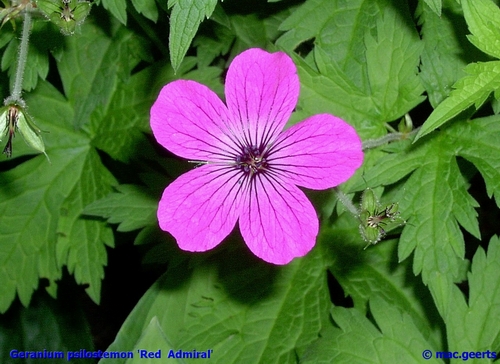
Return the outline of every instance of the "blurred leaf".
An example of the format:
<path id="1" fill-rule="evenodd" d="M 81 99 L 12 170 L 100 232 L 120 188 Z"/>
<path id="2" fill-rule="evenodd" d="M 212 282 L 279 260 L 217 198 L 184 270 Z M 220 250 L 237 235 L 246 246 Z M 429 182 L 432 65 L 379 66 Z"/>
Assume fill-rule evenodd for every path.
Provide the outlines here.
<path id="1" fill-rule="evenodd" d="M 425 0 L 425 2 L 430 8 L 437 16 L 441 16 L 442 6 L 442 0 Z"/>
<path id="2" fill-rule="evenodd" d="M 102 0 L 102 5 L 103 5 L 105 9 L 109 10 L 114 17 L 120 21 L 123 25 L 127 25 L 127 19 L 126 6 L 127 8 L 126 0 Z"/>
<path id="3" fill-rule="evenodd" d="M 155 22 L 158 20 L 158 11 L 155 0 L 132 0 L 132 3 L 136 10 L 147 18 Z"/>
<path id="4" fill-rule="evenodd" d="M 28 308 L 24 308 L 18 303 L 6 314 L 0 316 L 0 360 L 2 364 L 13 364 L 18 363 L 35 364 L 40 362 L 41 358 L 13 358 L 10 350 L 16 350 L 21 353 L 27 351 L 61 355 L 62 359 L 48 358 L 44 359 L 53 363 L 68 363 L 67 353 L 82 350 L 93 351 L 92 335 L 84 314 L 79 305 L 77 297 L 71 296 L 63 296 L 56 301 L 45 294 L 37 294 Z M 88 363 L 88 359 L 82 358 L 73 358 L 70 362 L 79 364 Z"/>

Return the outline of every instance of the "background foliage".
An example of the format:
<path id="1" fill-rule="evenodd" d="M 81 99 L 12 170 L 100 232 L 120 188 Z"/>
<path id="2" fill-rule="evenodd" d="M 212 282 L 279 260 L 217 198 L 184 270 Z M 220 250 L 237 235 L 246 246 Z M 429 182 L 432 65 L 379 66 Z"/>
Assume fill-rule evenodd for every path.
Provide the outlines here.
<path id="1" fill-rule="evenodd" d="M 65 37 L 56 24 L 39 15 L 33 26 L 23 88 L 28 112 L 40 127 L 51 162 L 15 138 L 13 157 L 0 163 L 0 363 L 11 363 L 10 349 L 27 350 L 119 350 L 214 350 L 211 361 L 223 363 L 367 363 L 422 362 L 422 351 L 500 351 L 500 242 L 497 236 L 500 200 L 500 10 L 495 0 L 307 0 L 303 1 L 131 0 L 104 0 L 94 3 L 87 18 L 76 25 L 75 34 Z M 341 189 L 357 205 L 362 191 L 372 187 L 384 205 L 395 202 L 407 224 L 390 233 L 384 241 L 365 250 L 356 219 L 338 202 L 334 191 L 310 194 L 323 221 L 316 248 L 308 255 L 282 267 L 271 266 L 250 255 L 237 231 L 214 251 L 196 255 L 180 252 L 172 238 L 157 228 L 156 205 L 163 188 L 181 173 L 193 167 L 157 146 L 149 128 L 149 110 L 162 85 L 176 79 L 194 79 L 214 89 L 223 99 L 224 73 L 233 57 L 250 46 L 285 51 L 295 59 L 301 83 L 300 100 L 290 124 L 324 111 L 342 117 L 355 127 L 367 146 L 364 165 Z M 14 76 L 22 17 L 8 1 L 2 11 L 0 91 L 7 98 Z M 113 292 L 112 311 L 125 307 L 128 316 L 118 332 L 101 341 L 97 339 L 107 329 L 96 325 L 92 317 L 106 292 Z M 129 254 L 106 267 L 116 248 Z M 114 271 L 125 264 L 129 272 L 118 277 Z M 133 295 L 133 311 L 126 304 L 128 295 Z M 138 260 L 130 272 L 130 256 Z M 404 117 L 414 125 L 399 124 Z M 102 363 L 126 361 L 102 359 Z M 488 359 L 469 359 L 483 363 Z"/>

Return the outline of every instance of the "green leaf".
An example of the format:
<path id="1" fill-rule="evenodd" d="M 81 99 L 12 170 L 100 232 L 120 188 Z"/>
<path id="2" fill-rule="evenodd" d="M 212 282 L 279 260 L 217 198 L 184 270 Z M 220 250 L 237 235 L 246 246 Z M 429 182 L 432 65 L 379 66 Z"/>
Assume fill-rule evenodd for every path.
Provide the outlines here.
<path id="1" fill-rule="evenodd" d="M 322 332 L 320 339 L 310 346 L 299 362 L 304 363 L 394 363 L 398 362 L 415 363 L 422 361 L 422 351 L 436 349 L 419 330 L 412 319 L 404 310 L 393 306 L 378 295 L 374 295 L 370 301 L 370 310 L 376 323 L 369 320 L 359 311 L 355 309 L 348 309 L 341 307 L 333 307 L 331 311 L 332 317 L 337 326 L 332 325 Z"/>
<path id="2" fill-rule="evenodd" d="M 137 11 L 138 12 L 142 14 L 147 18 L 155 22 L 158 20 L 158 11 L 155 0 L 132 0 L 132 3 L 134 7 Z"/>
<path id="3" fill-rule="evenodd" d="M 74 127 L 83 127 L 90 122 L 90 116 L 98 107 L 107 105 L 119 82 L 127 79 L 131 71 L 137 64 L 141 58 L 147 43 L 125 27 L 120 26 L 111 34 L 106 34 L 102 29 L 91 23 L 84 23 L 82 27 L 82 34 L 66 38 L 65 50 L 58 60 L 57 65 L 62 81 L 65 94 L 74 109 Z M 90 52 L 82 52 L 81 49 L 88 49 Z"/>
<path id="4" fill-rule="evenodd" d="M 442 327 L 430 325 L 435 322 L 439 316 L 433 305 L 426 303 L 430 298 L 430 294 L 422 283 L 420 278 L 411 273 L 411 261 L 405 261 L 395 265 L 397 250 L 397 240 L 386 240 L 367 250 L 363 250 L 364 243 L 358 232 L 358 221 L 344 214 L 337 219 L 332 227 L 327 229 L 323 228 L 318 241 L 324 250 L 327 257 L 331 257 L 330 271 L 343 288 L 345 295 L 352 298 L 355 308 L 364 312 L 368 301 L 375 291 L 393 306 L 405 311 L 412 318 L 419 330 L 425 334 L 435 347 L 440 345 Z"/>
<path id="5" fill-rule="evenodd" d="M 496 58 L 500 58 L 500 10 L 496 4 L 490 0 L 462 0 L 462 4 L 464 15 L 472 35 L 467 36 L 471 43 L 484 52 Z"/>
<path id="6" fill-rule="evenodd" d="M 198 70 L 190 71 L 196 65 L 196 59 L 186 56 L 175 77 L 173 69 L 167 64 L 156 64 L 133 75 L 125 82 L 118 83 L 107 104 L 99 106 L 93 110 L 88 128 L 90 133 L 95 136 L 91 144 L 99 149 L 104 151 L 114 158 L 124 162 L 129 162 L 131 158 L 137 157 L 137 150 L 141 150 L 141 156 L 148 157 L 155 155 L 153 148 L 145 136 L 145 133 L 150 133 L 149 118 L 149 111 L 161 88 L 178 77 L 197 80 L 216 90 L 221 88 L 220 79 L 221 69 L 213 67 L 206 67 Z M 144 85 L 148 85 L 145 89 Z"/>
<path id="7" fill-rule="evenodd" d="M 214 10 L 218 0 L 176 0 L 169 2 L 169 7 L 173 2 L 173 7 L 170 19 L 170 26 L 169 45 L 172 67 L 177 71 L 197 31 L 200 24 L 205 17 L 210 17 Z"/>
<path id="8" fill-rule="evenodd" d="M 442 0 L 425 0 L 425 2 L 432 10 L 437 16 L 441 16 L 442 6 Z"/>
<path id="9" fill-rule="evenodd" d="M 102 3 L 105 9 L 109 10 L 113 16 L 117 19 L 124 25 L 126 25 L 127 21 L 126 4 L 126 0 L 102 0 Z"/>
<path id="10" fill-rule="evenodd" d="M 464 68 L 469 63 L 485 59 L 484 54 L 467 41 L 466 34 L 466 24 L 463 18 L 461 7 L 453 1 L 447 1 L 446 11 L 439 16 L 420 1 L 416 11 L 421 27 L 422 40 L 424 47 L 421 57 L 420 76 L 423 84 L 428 94 L 431 105 L 435 108 L 448 96 L 454 83 L 460 78 L 465 76 Z"/>
<path id="11" fill-rule="evenodd" d="M 161 327 L 157 317 L 156 316 L 151 319 L 151 321 L 145 329 L 134 347 L 138 349 L 133 351 L 134 355 L 133 359 L 127 361 L 127 364 L 141 364 L 145 363 L 156 364 L 160 359 L 154 355 L 157 354 L 164 360 L 168 359 L 168 363 L 177 363 L 181 364 L 186 362 L 183 359 L 169 358 L 169 354 L 171 350 L 174 351 L 174 347 L 170 343 Z M 151 353 L 151 358 L 146 356 Z"/>
<path id="12" fill-rule="evenodd" d="M 491 93 L 500 87 L 500 61 L 492 62 L 471 63 L 464 69 L 468 75 L 456 82 L 454 86 L 455 90 L 451 92 L 449 97 L 442 102 L 431 114 L 422 126 L 415 139 L 414 142 L 436 129 L 461 112 L 474 104 L 476 109 L 480 107 Z"/>
<path id="13" fill-rule="evenodd" d="M 352 42 L 356 35 L 364 35 L 365 25 L 371 23 L 368 19 L 364 19 L 365 9 L 371 6 L 369 1 L 363 0 L 355 0 L 348 3 L 344 1 L 334 0 L 311 0 L 304 3 L 294 11 L 291 14 L 281 25 L 279 29 L 286 33 L 277 40 L 278 46 L 290 52 L 298 47 L 302 43 L 316 37 L 326 38 L 318 43 L 326 48 L 325 41 L 335 42 L 335 46 L 331 46 L 340 52 L 340 59 L 345 53 L 345 49 L 339 44 Z M 349 24 L 339 31 L 333 34 L 328 30 L 328 37 L 321 31 L 324 29 L 329 29 L 336 18 L 344 20 L 343 24 Z M 363 21 L 368 20 L 368 23 Z"/>
<path id="14" fill-rule="evenodd" d="M 41 276 L 50 281 L 47 289 L 52 295 L 56 295 L 56 282 L 61 276 L 65 264 L 80 284 L 88 284 L 87 293 L 97 303 L 100 299 L 100 285 L 107 259 L 105 246 L 113 246 L 113 235 L 111 229 L 104 221 L 82 218 L 81 214 L 85 206 L 106 196 L 116 182 L 102 163 L 92 144 L 98 130 L 90 128 L 75 130 L 75 114 L 79 114 L 78 122 L 82 125 L 90 125 L 90 115 L 97 104 L 105 106 L 126 78 L 118 77 L 131 70 L 138 60 L 137 53 L 131 52 L 140 40 L 121 26 L 116 31 L 113 43 L 98 27 L 89 22 L 82 25 L 83 34 L 68 38 L 66 51 L 58 63 L 67 99 L 45 82 L 39 84 L 35 92 L 30 94 L 26 100 L 30 113 L 40 129 L 49 131 L 44 137 L 47 154 L 51 156 L 52 165 L 36 157 L 0 174 L 0 180 L 3 187 L 0 191 L 0 209 L 6 218 L 0 219 L 0 260 L 2 264 L 0 271 L 1 288 L 0 301 L 0 311 L 5 311 L 14 299 L 17 292 L 22 303 L 27 306 Z M 23 143 L 17 143 L 15 156 L 28 155 L 33 152 Z M 98 82 L 88 82 L 98 75 L 102 60 L 111 67 L 100 72 L 106 80 L 98 78 Z M 82 41 L 92 52 L 80 52 Z M 115 65 L 118 59 L 122 60 L 119 65 Z"/>
<path id="15" fill-rule="evenodd" d="M 39 156 L 21 164 L 15 168 L 0 174 L 0 182 L 3 187 L 0 191 L 0 209 L 4 218 L 0 219 L 0 246 L 0 259 L 3 263 L 0 272 L 0 278 L 4 283 L 0 297 L 0 311 L 6 311 L 17 292 L 22 303 L 27 306 L 41 276 L 49 280 L 49 293 L 56 295 L 55 281 L 61 278 L 62 265 L 67 263 L 71 272 L 75 271 L 78 283 L 89 283 L 88 292 L 95 301 L 99 301 L 100 283 L 103 273 L 102 266 L 106 260 L 106 252 L 102 244 L 112 245 L 112 232 L 103 222 L 79 219 L 83 206 L 106 195 L 115 181 L 103 167 L 95 151 L 90 148 L 88 135 L 76 131 L 68 121 L 72 116 L 71 105 L 53 88 L 43 81 L 26 101 L 33 116 L 42 129 L 51 131 L 46 140 L 47 152 L 51 157 L 52 164 L 48 164 L 45 157 Z M 26 148 L 19 148 L 16 154 L 33 153 Z"/>
<path id="16" fill-rule="evenodd" d="M 430 274 L 434 272 L 439 272 L 455 279 L 459 276 L 460 268 L 459 260 L 463 259 L 465 250 L 463 236 L 453 213 L 454 206 L 456 202 L 451 188 L 460 185 L 461 179 L 457 165 L 448 148 L 440 147 L 436 141 L 425 157 L 425 161 L 422 166 L 412 174 L 405 184 L 406 193 L 400 205 L 402 210 L 410 216 L 409 221 L 402 233 L 399 248 L 399 260 L 405 259 L 416 247 L 413 267 L 415 275 L 421 272 L 424 283 L 429 282 Z M 455 181 L 459 177 L 459 182 Z M 407 209 L 411 209 L 410 213 Z"/>
<path id="17" fill-rule="evenodd" d="M 39 78 L 45 80 L 49 71 L 49 63 L 48 52 L 53 45 L 52 41 L 48 38 L 40 42 L 40 34 L 46 32 L 47 28 L 45 24 L 39 22 L 35 22 L 33 28 L 31 37 L 37 45 L 36 47 L 32 46 L 28 47 L 28 52 L 25 71 L 23 77 L 23 90 L 30 91 L 36 88 Z M 10 83 L 10 88 L 12 89 L 15 79 L 15 74 L 17 67 L 17 57 L 19 50 L 19 41 L 17 37 L 15 37 L 9 43 L 2 56 L 1 67 L 3 71 L 8 70 L 8 74 Z"/>
<path id="18" fill-rule="evenodd" d="M 82 349 L 90 351 L 94 349 L 88 323 L 81 308 L 77 292 L 63 292 L 67 294 L 56 301 L 43 292 L 36 294 L 29 308 L 22 307 L 18 302 L 5 314 L 1 315 L 0 326 L 0 341 L 2 345 L 0 349 L 0 360 L 3 364 L 26 363 L 35 363 L 41 359 L 25 358 L 27 359 L 13 358 L 10 351 L 15 350 L 19 352 L 42 352 L 61 355 L 61 360 L 50 358 L 44 360 L 53 363 L 68 362 L 67 352 L 77 352 Z M 88 359 L 74 358 L 70 362 L 80 364 L 88 363 Z"/>
<path id="19" fill-rule="evenodd" d="M 297 120 L 321 112 L 327 112 L 338 116 L 353 124 L 361 135 L 372 138 L 386 133 L 384 124 L 402 116 L 423 100 L 421 95 L 424 90 L 417 75 L 417 68 L 422 47 L 421 42 L 415 29 L 407 26 L 411 18 L 406 7 L 397 8 L 385 2 L 361 2 L 358 8 L 344 2 L 339 2 L 339 7 L 329 13 L 330 18 L 322 19 L 328 35 L 315 46 L 313 52 L 305 60 L 295 56 L 301 83 L 301 97 L 299 101 L 299 112 L 294 116 Z M 346 21 L 346 17 L 355 23 L 352 27 L 339 27 L 338 24 Z M 306 11 L 301 15 L 311 22 L 315 20 L 309 17 Z M 298 21 L 294 14 L 289 18 Z M 320 34 L 315 35 L 320 39 Z"/>
<path id="20" fill-rule="evenodd" d="M 348 121 L 355 126 L 362 136 L 375 136 L 385 134 L 385 129 L 381 123 L 376 124 L 372 121 L 377 119 L 377 115 L 372 113 L 374 109 L 372 100 L 368 96 L 363 94 L 334 64 L 326 64 L 325 74 L 319 72 L 310 66 L 301 57 L 294 57 L 298 70 L 299 77 L 301 81 L 301 92 L 299 102 L 299 108 L 300 112 L 296 112 L 295 119 L 302 120 L 308 116 L 319 113 L 329 113 L 340 117 Z M 323 55 L 321 50 L 317 47 L 318 62 Z"/>
<path id="21" fill-rule="evenodd" d="M 461 147 L 457 149 L 458 154 L 473 163 L 483 176 L 486 185 L 486 189 L 489 197 L 494 197 L 498 206 L 500 206 L 500 150 L 498 142 L 498 136 L 500 132 L 500 116 L 497 115 L 485 118 L 475 119 L 467 123 L 461 123 L 460 127 L 450 128 L 449 133 L 452 140 Z"/>
<path id="22" fill-rule="evenodd" d="M 385 12 L 383 17 L 379 17 L 377 23 L 377 34 L 375 38 L 368 33 L 365 37 L 367 70 L 372 100 L 381 120 L 390 121 L 397 119 L 423 101 L 425 97 L 421 96 L 424 90 L 417 75 L 417 70 L 423 45 L 420 40 L 416 31 L 405 26 L 405 19 L 395 10 Z"/>
<path id="23" fill-rule="evenodd" d="M 72 159 L 72 170 L 79 178 L 74 184 L 73 188 L 60 207 L 61 213 L 57 228 L 58 238 L 56 251 L 58 262 L 67 265 L 69 272 L 74 275 L 77 282 L 89 284 L 87 292 L 94 302 L 99 303 L 101 290 L 101 281 L 104 277 L 104 268 L 107 264 L 107 255 L 105 246 L 114 247 L 114 240 L 112 231 L 104 222 L 81 218 L 82 211 L 86 205 L 98 199 L 103 198 L 110 189 L 111 185 L 116 184 L 115 180 L 108 170 L 102 165 L 97 152 L 87 147 L 81 149 L 80 153 Z"/>
<path id="24" fill-rule="evenodd" d="M 98 216 L 106 218 L 108 222 L 114 224 L 119 223 L 117 231 L 132 231 L 150 225 L 156 225 L 156 212 L 158 203 L 156 199 L 152 198 L 151 193 L 142 187 L 134 185 L 120 185 L 114 188 L 118 191 L 109 194 L 101 200 L 95 201 L 86 207 L 83 212 L 85 215 Z"/>
<path id="25" fill-rule="evenodd" d="M 469 296 L 467 300 L 460 289 L 454 285 L 448 286 L 448 291 L 451 298 L 449 307 L 443 318 L 448 328 L 449 351 L 460 350 L 465 347 L 472 351 L 485 351 L 498 352 L 500 348 L 500 327 L 497 322 L 500 315 L 500 239 L 495 235 L 489 242 L 487 255 L 480 246 L 472 259 L 471 270 L 468 275 L 469 287 Z M 467 330 L 461 330 L 464 326 L 467 325 Z"/>
<path id="26" fill-rule="evenodd" d="M 133 347 L 152 318 L 156 316 L 165 335 L 176 350 L 213 350 L 212 363 L 258 363 L 265 357 L 267 362 L 289 362 L 296 359 L 297 353 L 302 353 L 306 346 L 317 338 L 320 329 L 328 318 L 329 299 L 322 260 L 316 251 L 285 266 L 276 267 L 249 257 L 243 242 L 237 241 L 238 246 L 218 253 L 213 258 L 201 257 L 203 261 L 195 258 L 188 264 L 173 265 L 142 298 L 132 313 L 127 319 L 109 350 L 128 350 Z M 124 360 L 104 360 L 100 363 L 124 363 Z"/>

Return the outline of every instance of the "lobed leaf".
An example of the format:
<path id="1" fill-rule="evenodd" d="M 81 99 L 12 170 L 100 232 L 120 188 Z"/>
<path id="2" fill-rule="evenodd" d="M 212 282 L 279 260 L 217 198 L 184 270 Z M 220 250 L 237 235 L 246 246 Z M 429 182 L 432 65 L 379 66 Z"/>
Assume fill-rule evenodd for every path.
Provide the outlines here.
<path id="1" fill-rule="evenodd" d="M 86 215 L 99 216 L 107 219 L 109 223 L 115 224 L 118 223 L 117 231 L 130 231 L 142 228 L 151 225 L 156 225 L 156 219 L 157 201 L 151 197 L 151 194 L 142 187 L 134 185 L 120 185 L 114 188 L 118 191 L 109 194 L 104 198 L 96 201 L 85 207 L 83 213 Z"/>

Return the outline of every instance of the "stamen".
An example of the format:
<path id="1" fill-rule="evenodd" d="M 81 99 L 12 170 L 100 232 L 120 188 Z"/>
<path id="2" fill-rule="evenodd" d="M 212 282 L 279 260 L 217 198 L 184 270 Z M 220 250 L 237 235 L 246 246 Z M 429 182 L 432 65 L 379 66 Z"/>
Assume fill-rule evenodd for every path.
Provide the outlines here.
<path id="1" fill-rule="evenodd" d="M 249 146 L 243 146 L 240 154 L 235 157 L 235 164 L 236 168 L 240 169 L 246 174 L 252 176 L 256 174 L 261 173 L 267 170 L 268 166 L 267 160 L 266 158 L 267 154 L 263 152 L 263 148 L 260 148 L 254 145 Z"/>

